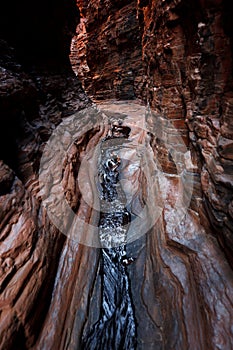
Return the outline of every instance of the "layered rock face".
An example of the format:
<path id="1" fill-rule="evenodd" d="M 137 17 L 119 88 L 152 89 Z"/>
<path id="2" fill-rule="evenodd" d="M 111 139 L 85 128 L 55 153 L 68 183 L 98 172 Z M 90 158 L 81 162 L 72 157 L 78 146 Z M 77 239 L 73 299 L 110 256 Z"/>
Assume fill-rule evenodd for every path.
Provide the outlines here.
<path id="1" fill-rule="evenodd" d="M 0 25 L 2 34 L 0 68 L 0 107 L 3 126 L 0 131 L 0 238 L 1 265 L 0 276 L 0 349 L 81 349 L 91 330 L 101 319 L 103 290 L 107 290 L 104 308 L 106 317 L 109 305 L 118 312 L 127 306 L 126 300 L 117 306 L 111 293 L 111 284 L 116 290 L 117 300 L 122 300 L 116 283 L 107 283 L 122 270 L 127 277 L 127 297 L 131 304 L 129 311 L 135 321 L 136 348 L 142 350 L 231 349 L 233 345 L 231 329 L 233 292 L 232 251 L 232 84 L 232 38 L 231 7 L 227 1 L 156 0 L 148 1 L 77 1 L 78 9 L 74 1 L 43 1 L 37 4 L 37 10 L 26 0 L 21 3 L 3 3 Z M 116 136 L 123 127 L 127 131 L 127 147 L 120 150 L 122 185 L 132 223 L 129 229 L 130 237 L 126 249 L 128 265 L 117 268 L 121 262 L 115 260 L 103 287 L 103 266 L 97 236 L 90 233 L 85 225 L 91 223 L 97 232 L 101 214 L 96 199 L 95 180 L 98 169 L 100 147 L 112 131 Z M 95 109 L 71 69 L 68 58 L 71 37 L 79 19 L 79 11 L 81 19 L 71 45 L 71 61 L 86 90 L 97 100 L 113 98 L 114 100 L 100 104 L 102 112 Z M 44 184 L 39 183 L 40 162 L 47 142 L 54 130 L 62 131 L 56 135 L 59 139 L 44 163 Z M 101 348 L 104 337 L 112 344 L 107 331 L 100 340 L 92 339 Z M 41 205 L 47 189 L 52 198 L 48 197 L 47 206 Z M 63 201 L 72 210 L 67 214 L 59 204 Z M 135 99 L 143 101 L 118 102 L 114 99 Z M 65 158 L 59 159 L 59 151 L 65 149 Z M 56 228 L 53 218 L 57 213 L 59 224 Z M 146 102 L 150 103 L 152 110 L 143 106 Z M 108 294 L 112 297 L 108 306 Z"/>
<path id="2" fill-rule="evenodd" d="M 74 70 L 81 80 L 86 91 L 96 99 L 102 100 L 111 98 L 124 99 L 131 99 L 136 97 L 142 77 L 141 46 L 141 36 L 140 29 L 138 25 L 137 14 L 136 1 L 84 1 L 77 2 L 80 9 L 82 18 L 80 24 L 77 28 L 77 35 L 73 39 L 71 50 L 71 60 Z"/>
<path id="3" fill-rule="evenodd" d="M 71 27 L 66 27 L 59 16 L 51 20 L 50 15 L 46 10 L 43 3 L 38 5 L 41 16 L 34 24 L 35 9 L 30 6 L 29 2 L 20 3 L 16 2 L 10 3 L 4 3 L 1 9 L 0 74 L 1 85 L 0 92 L 0 110 L 2 124 L 0 134 L 1 143 L 0 182 L 1 250 L 0 278 L 1 282 L 0 349 L 31 349 L 39 334 L 49 307 L 54 286 L 60 256 L 65 239 L 50 221 L 41 204 L 38 185 L 38 171 L 42 152 L 45 143 L 56 126 L 67 116 L 89 105 L 90 101 L 84 93 L 79 82 L 75 77 L 69 65 L 68 54 L 72 29 L 77 23 L 71 22 Z M 54 7 L 49 3 L 50 8 L 61 13 L 66 23 L 69 18 L 65 18 L 64 3 L 61 2 Z M 69 1 L 69 16 L 79 14 L 74 2 Z M 53 34 L 50 38 L 48 21 L 54 29 Z M 81 248 L 80 252 L 75 251 L 75 257 L 80 260 Z M 41 26 L 44 28 L 44 36 L 40 37 Z M 56 35 L 59 39 L 58 45 L 53 39 Z M 12 50 L 11 45 L 16 48 Z"/>
<path id="4" fill-rule="evenodd" d="M 124 7 L 112 1 L 87 3 L 82 0 L 79 5 L 83 22 L 77 30 L 77 36 L 73 40 L 73 50 L 71 61 L 85 88 L 99 98 L 120 98 L 114 86 L 116 82 L 112 67 L 120 66 L 120 74 L 129 66 L 133 67 L 134 79 L 129 82 L 135 95 L 126 94 L 126 98 L 136 97 L 149 102 L 154 110 L 168 119 L 177 128 L 192 151 L 193 159 L 199 171 L 196 171 L 196 198 L 193 204 L 197 211 L 203 199 L 212 228 L 232 264 L 232 136 L 231 132 L 232 78 L 232 26 L 231 22 L 232 6 L 226 1 L 165 1 L 147 1 L 129 2 Z M 124 43 L 130 53 L 127 57 L 121 50 L 121 31 Z M 124 10 L 127 14 L 127 21 L 133 18 L 133 24 L 124 26 Z M 116 56 L 116 51 L 123 59 L 124 65 L 120 59 L 117 64 L 112 55 Z M 199 176 L 201 176 L 203 198 L 200 191 Z M 124 78 L 120 76 L 120 86 L 124 84 Z M 124 29 L 118 30 L 118 22 L 121 28 L 128 28 L 124 33 Z M 105 83 L 110 81 L 108 90 Z M 127 32 L 138 37 L 133 38 Z M 169 163 L 166 157 L 165 162 Z"/>
<path id="5" fill-rule="evenodd" d="M 232 117 L 232 25 L 229 19 L 233 7 L 225 1 L 155 1 L 148 4 L 142 1 L 138 3 L 141 8 L 139 18 L 144 27 L 143 44 L 143 58 L 147 71 L 146 79 L 149 83 L 150 102 L 154 109 L 173 121 L 178 128 L 185 128 L 185 121 L 188 127 L 190 140 L 198 155 L 204 204 L 214 232 L 232 264 L 232 201 L 233 197 L 232 190 Z"/>
<path id="6" fill-rule="evenodd" d="M 199 224 L 184 225 L 186 234 L 199 231 L 201 235 L 191 234 L 196 242 L 210 234 L 211 240 L 215 236 L 229 264 L 232 264 L 232 218 L 231 214 L 232 200 L 231 121 L 232 67 L 232 27 L 230 20 L 232 9 L 230 4 L 224 1 L 168 1 L 137 1 L 137 16 L 139 32 L 142 39 L 141 46 L 143 69 L 139 79 L 134 81 L 135 96 L 150 104 L 155 111 L 169 121 L 178 129 L 191 152 L 193 163 L 191 171 L 194 188 L 191 207 L 199 216 L 200 220 Z M 166 347 L 188 348 L 191 342 L 194 348 L 219 347 L 231 347 L 227 340 L 229 331 L 220 339 L 224 326 L 208 320 L 210 314 L 210 318 L 215 319 L 214 304 L 210 303 L 200 278 L 200 269 L 205 269 L 204 255 L 198 250 L 202 247 L 198 243 L 196 249 L 190 248 L 189 239 L 185 243 L 175 239 L 177 230 L 182 232 L 181 227 L 175 229 L 166 215 L 165 232 L 170 233 L 155 254 L 157 263 L 163 254 L 163 244 L 176 247 L 176 253 L 182 260 L 188 257 L 187 271 L 194 271 L 193 278 L 197 284 L 195 289 L 202 301 L 198 302 L 201 312 L 193 310 L 193 314 L 202 315 L 192 324 L 202 324 L 198 331 L 198 343 L 189 337 L 192 333 L 186 323 L 186 334 L 178 345 L 166 345 Z M 71 56 L 71 61 L 85 88 L 96 93 L 97 100 L 105 90 L 104 84 L 99 86 L 95 79 L 86 84 L 90 76 L 94 76 L 98 69 L 92 61 L 98 62 L 94 55 L 105 42 L 105 35 L 101 33 L 98 18 L 89 15 L 96 4 L 91 4 L 89 10 L 82 1 L 80 5 L 84 25 L 78 29 L 78 46 L 73 41 L 73 47 L 79 47 L 81 52 L 76 51 L 75 56 L 78 52 L 79 71 L 77 70 Z M 152 141 L 153 147 L 164 171 L 175 174 L 174 164 L 161 139 Z M 206 251 L 213 268 L 217 258 L 210 258 L 213 252 L 211 247 L 205 239 Z M 163 137 L 169 137 L 171 144 L 174 133 L 168 126 Z M 193 253 L 199 255 L 199 268 L 191 257 Z M 105 9 L 114 6 L 114 2 L 104 1 Z M 94 31 L 99 33 L 98 40 L 94 43 L 92 35 Z M 127 44 L 134 50 L 132 43 L 129 39 Z M 176 337 L 171 330 L 169 339 Z M 200 226 L 200 221 L 205 228 L 206 234 Z M 88 29 L 93 20 L 95 25 Z M 110 40 L 107 45 L 107 51 L 111 44 Z M 120 12 L 116 8 L 115 17 Z M 111 54 L 107 63 L 111 64 Z M 132 67 L 137 64 L 131 60 Z M 112 91 L 107 97 L 112 98 Z M 186 281 L 187 289 L 190 282 Z M 102 74 L 107 74 L 107 68 Z M 219 276 L 226 275 L 221 272 Z M 212 279 L 211 286 L 215 284 Z M 171 319 L 167 324 L 172 324 Z M 114 97 L 118 97 L 114 91 Z M 179 255 L 182 251 L 183 257 Z M 135 82 L 139 84 L 135 87 Z"/>

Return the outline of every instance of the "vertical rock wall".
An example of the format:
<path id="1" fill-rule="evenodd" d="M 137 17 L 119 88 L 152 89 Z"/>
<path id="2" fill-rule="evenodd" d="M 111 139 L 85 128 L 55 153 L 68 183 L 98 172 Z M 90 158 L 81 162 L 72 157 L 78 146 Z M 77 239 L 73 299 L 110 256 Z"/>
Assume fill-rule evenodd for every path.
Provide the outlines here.
<path id="1" fill-rule="evenodd" d="M 74 71 L 79 75 L 85 89 L 99 99 L 119 98 L 126 99 L 135 97 L 149 102 L 155 111 L 172 122 L 175 128 L 179 130 L 185 142 L 190 148 L 195 166 L 195 189 L 193 206 L 205 219 L 206 213 L 203 214 L 202 201 L 213 229 L 230 261 L 231 260 L 232 234 L 233 227 L 232 218 L 232 116 L 232 36 L 233 30 L 231 22 L 232 6 L 228 1 L 221 0 L 205 1 L 181 0 L 175 1 L 165 0 L 149 1 L 139 0 L 125 3 L 110 1 L 79 2 L 82 19 L 81 25 L 77 30 L 77 35 L 73 40 L 71 59 Z M 162 160 L 169 170 L 171 166 L 168 157 L 161 156 Z M 161 146 L 157 144 L 156 147 L 163 153 Z"/>
<path id="2" fill-rule="evenodd" d="M 149 101 L 156 113 L 173 122 L 192 154 L 195 183 L 191 207 L 177 224 L 176 200 L 179 180 L 171 156 L 160 140 L 151 138 L 150 151 L 169 175 L 166 184 L 168 197 L 160 199 L 165 203 L 160 219 L 149 233 L 131 244 L 127 250 L 136 259 L 128 268 L 137 323 L 137 348 L 141 350 L 158 349 L 222 349 L 232 349 L 232 270 L 229 265 L 232 247 L 232 62 L 232 40 L 231 7 L 228 1 L 155 0 L 127 1 L 80 1 L 78 3 L 81 15 L 77 36 L 73 42 L 72 62 L 87 91 L 98 99 L 117 98 L 125 99 L 140 98 L 145 102 Z M 0 79 L 0 106 L 2 126 L 0 132 L 1 151 L 0 172 L 0 264 L 0 348 L 5 350 L 26 349 L 79 349 L 84 327 L 87 321 L 95 321 L 100 303 L 99 251 L 79 244 L 64 237 L 50 221 L 41 203 L 38 182 L 38 168 L 44 145 L 57 125 L 66 118 L 72 135 L 72 124 L 67 118 L 76 111 L 89 106 L 90 102 L 71 70 L 68 60 L 70 40 L 78 18 L 75 1 L 38 2 L 36 10 L 27 0 L 21 2 L 3 3 L 0 25 L 2 37 L 16 47 L 15 54 L 6 42 L 1 40 Z M 97 128 L 79 138 L 64 161 L 62 184 L 66 198 L 72 209 L 88 222 L 94 214 L 80 194 L 77 179 L 81 160 L 106 134 L 106 130 Z M 81 120 L 78 130 L 93 120 Z M 205 217 L 209 214 L 210 224 Z"/>
<path id="3" fill-rule="evenodd" d="M 157 0 L 139 0 L 136 5 L 136 19 L 141 41 L 140 54 L 136 56 L 140 63 L 139 77 L 130 82 L 136 97 L 150 104 L 157 114 L 162 116 L 173 124 L 180 133 L 192 156 L 193 164 L 194 191 L 190 210 L 177 226 L 173 194 L 176 190 L 175 184 L 171 185 L 171 196 L 167 200 L 162 219 L 145 241 L 141 241 L 133 246 L 132 250 L 137 257 L 135 264 L 129 267 L 138 326 L 138 349 L 216 349 L 227 349 L 232 347 L 232 338 L 230 330 L 232 315 L 228 311 L 231 307 L 232 296 L 228 293 L 232 287 L 232 272 L 229 266 L 232 262 L 232 197 L 232 115 L 232 26 L 231 21 L 232 7 L 227 1 Z M 71 61 L 85 88 L 98 98 L 119 98 L 113 85 L 107 90 L 105 86 L 105 77 L 113 83 L 115 74 L 108 75 L 112 63 L 111 48 L 121 53 L 120 47 L 111 46 L 114 29 L 110 27 L 111 35 L 106 39 L 99 16 L 106 11 L 106 18 L 111 18 L 112 14 L 110 10 L 116 3 L 112 1 L 94 2 L 87 6 L 80 2 L 85 29 L 78 29 L 78 40 L 74 39 L 73 46 L 78 54 L 78 70 L 71 56 Z M 160 140 L 152 140 L 152 147 L 164 170 L 175 175 L 175 171 L 167 151 Z M 99 60 L 99 47 L 105 46 L 108 54 L 103 60 Z M 126 63 L 134 67 L 135 61 L 128 57 L 132 61 L 119 63 L 118 70 L 124 72 Z M 124 38 L 133 53 L 135 48 L 125 33 Z M 165 127 L 168 136 L 172 139 L 172 131 Z M 81 55 L 77 52 L 77 47 L 81 47 Z M 131 16 L 128 6 L 127 19 Z M 115 17 L 121 10 L 115 9 Z M 120 98 L 133 98 L 127 95 Z M 93 33 L 99 33 L 94 38 Z"/>
<path id="4" fill-rule="evenodd" d="M 232 209 L 233 190 L 232 153 L 232 32 L 232 25 L 230 19 L 232 12 L 232 6 L 226 1 L 169 1 L 165 1 L 139 2 L 139 14 L 140 22 L 144 25 L 142 46 L 143 50 L 143 59 L 147 72 L 146 79 L 149 83 L 149 96 L 152 107 L 172 121 L 177 128 L 183 130 L 188 125 L 190 141 L 197 153 L 199 170 L 201 177 L 203 200 L 214 232 L 228 257 L 232 261 L 233 234 Z"/>
<path id="5" fill-rule="evenodd" d="M 74 1 L 44 1 L 33 5 L 28 1 L 14 1 L 1 4 L 0 21 L 1 36 L 0 41 L 0 117 L 1 121 L 0 136 L 0 298 L 0 349 L 32 349 L 40 333 L 49 310 L 56 280 L 59 273 L 59 263 L 63 248 L 71 256 L 72 246 L 51 222 L 41 203 L 38 184 L 38 172 L 41 156 L 45 143 L 58 124 L 69 115 L 89 105 L 90 101 L 83 91 L 80 84 L 71 69 L 68 57 L 72 31 L 76 27 L 79 13 Z M 84 263 L 85 249 L 76 247 L 74 254 L 76 261 L 76 271 L 79 267 L 79 260 Z M 57 327 L 56 332 L 58 341 L 60 345 L 62 336 Z M 78 275 L 74 273 L 74 281 L 79 281 Z M 68 265 L 64 279 L 68 278 Z M 97 251 L 92 251 L 95 257 Z M 65 251 L 62 256 L 66 256 Z"/>
<path id="6" fill-rule="evenodd" d="M 73 69 L 80 78 L 86 91 L 96 99 L 107 99 L 111 98 L 124 99 L 131 99 L 136 97 L 142 78 L 141 45 L 141 35 L 139 26 L 138 26 L 136 1 L 84 1 L 77 1 L 82 16 L 80 25 L 77 28 L 77 35 L 73 39 L 71 58 Z"/>

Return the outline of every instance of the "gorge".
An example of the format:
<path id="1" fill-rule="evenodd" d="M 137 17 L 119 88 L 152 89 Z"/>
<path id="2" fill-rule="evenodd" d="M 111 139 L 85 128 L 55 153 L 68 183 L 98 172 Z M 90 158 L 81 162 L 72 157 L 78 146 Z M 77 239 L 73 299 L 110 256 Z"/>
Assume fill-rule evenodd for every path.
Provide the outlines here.
<path id="1" fill-rule="evenodd" d="M 14 1 L 2 4 L 0 15 L 0 107 L 2 124 L 0 142 L 0 349 L 8 350 L 41 349 L 95 350 L 99 349 L 178 350 L 232 349 L 233 281 L 233 78 L 232 74 L 233 6 L 229 0 L 57 0 L 42 0 L 34 5 L 27 0 Z"/>

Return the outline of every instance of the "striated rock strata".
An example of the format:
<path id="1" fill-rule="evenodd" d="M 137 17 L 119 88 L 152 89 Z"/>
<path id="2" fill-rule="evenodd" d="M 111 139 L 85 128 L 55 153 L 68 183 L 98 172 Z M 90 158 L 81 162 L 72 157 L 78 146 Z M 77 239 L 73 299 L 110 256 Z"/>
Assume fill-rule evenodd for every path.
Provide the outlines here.
<path id="1" fill-rule="evenodd" d="M 205 1 L 182 0 L 174 1 L 167 0 L 151 1 L 138 0 L 138 2 L 130 1 L 126 3 L 112 1 L 92 2 L 88 3 L 84 1 L 78 2 L 81 14 L 81 23 L 77 30 L 77 36 L 73 38 L 71 61 L 74 70 L 78 75 L 87 91 L 99 98 L 138 98 L 149 103 L 156 112 L 171 120 L 175 128 L 179 130 L 191 151 L 196 168 L 196 193 L 193 198 L 192 207 L 202 215 L 204 221 L 207 214 L 212 226 L 212 231 L 216 235 L 230 262 L 232 265 L 232 199 L 232 117 L 232 42 L 233 30 L 231 20 L 232 6 L 227 0 Z M 118 94 L 113 66 L 122 74 L 129 65 L 133 68 L 132 80 L 128 82 L 135 94 Z M 163 157 L 161 142 L 155 146 L 161 149 L 161 155 L 168 163 L 168 157 Z M 122 40 L 130 55 L 126 55 L 122 48 Z M 123 75 L 119 79 L 121 87 L 125 85 Z M 204 203 L 206 213 L 203 213 L 202 203 Z M 116 61 L 116 54 L 122 58 Z M 123 25 L 127 19 L 128 25 Z M 133 18 L 133 24 L 129 21 Z M 120 25 L 121 31 L 117 30 Z"/>
<path id="2" fill-rule="evenodd" d="M 137 162 L 141 150 L 133 147 L 123 166 L 124 176 L 122 185 L 129 204 L 128 208 L 143 225 L 152 222 L 147 234 L 141 234 L 142 225 L 129 232 L 134 239 L 129 240 L 126 249 L 133 261 L 125 268 L 129 277 L 132 305 L 136 321 L 136 347 L 143 350 L 158 349 L 223 349 L 231 349 L 233 345 L 231 329 L 233 280 L 232 263 L 232 69 L 232 40 L 231 7 L 227 1 L 160 0 L 156 1 L 77 1 L 79 12 L 73 0 L 43 1 L 37 4 L 36 12 L 28 1 L 3 4 L 1 13 L 0 106 L 2 126 L 0 132 L 0 326 L 0 348 L 5 350 L 26 349 L 81 349 L 81 340 L 99 319 L 101 307 L 101 264 L 99 248 L 77 243 L 77 236 L 85 243 L 89 236 L 85 226 L 76 225 L 72 235 L 60 233 L 42 203 L 43 189 L 39 185 L 38 176 L 41 157 L 47 141 L 58 125 L 66 125 L 67 129 L 55 151 L 55 156 L 47 160 L 51 169 L 62 145 L 67 148 L 66 157 L 59 163 L 61 175 L 56 183 L 56 170 L 48 180 L 49 190 L 56 198 L 64 198 L 74 214 L 86 223 L 98 224 L 100 212 L 95 207 L 93 184 L 97 169 L 96 150 L 100 141 L 108 135 L 111 125 L 123 115 L 123 127 L 131 129 L 130 139 L 141 145 L 145 140 L 146 162 Z M 92 104 L 71 70 L 68 58 L 70 42 L 81 12 L 81 20 L 72 44 L 71 58 L 74 70 L 79 76 L 86 90 L 97 99 L 138 99 L 151 105 L 153 113 L 138 102 L 121 102 L 112 101 L 100 105 L 102 112 L 87 113 L 83 110 Z M 58 219 L 71 230 L 73 221 L 67 215 Z M 53 193 L 53 187 L 61 185 L 61 191 Z M 73 121 L 74 112 L 78 118 Z"/>
<path id="3" fill-rule="evenodd" d="M 233 195 L 232 186 L 232 130 L 232 42 L 233 28 L 229 18 L 233 11 L 232 6 L 226 1 L 166 1 L 139 2 L 140 12 L 140 22 L 144 29 L 142 43 L 144 64 L 147 70 L 146 80 L 149 84 L 149 97 L 151 105 L 155 110 L 171 119 L 178 129 L 184 129 L 186 124 L 189 130 L 190 143 L 197 153 L 199 171 L 205 208 L 212 226 L 212 232 L 216 235 L 230 262 L 232 265 L 232 241 L 233 237 L 232 204 Z"/>
<path id="4" fill-rule="evenodd" d="M 139 89 L 139 83 L 142 79 L 143 72 L 141 58 L 141 33 L 138 25 L 137 14 L 136 1 L 77 1 L 81 14 L 81 21 L 77 29 L 77 35 L 73 37 L 71 48 L 71 61 L 75 72 L 81 80 L 86 91 L 96 99 L 102 100 L 111 98 L 124 99 L 128 99 L 135 98 Z"/>

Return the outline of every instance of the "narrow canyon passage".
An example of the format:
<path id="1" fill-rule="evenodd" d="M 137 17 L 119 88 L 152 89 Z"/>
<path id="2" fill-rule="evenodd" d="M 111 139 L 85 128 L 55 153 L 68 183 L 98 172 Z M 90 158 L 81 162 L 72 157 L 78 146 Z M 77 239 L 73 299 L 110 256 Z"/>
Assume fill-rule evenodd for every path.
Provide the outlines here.
<path id="1" fill-rule="evenodd" d="M 206 312 L 211 315 L 211 322 L 208 326 L 215 330 L 213 337 L 215 345 L 223 341 L 230 349 L 230 341 L 227 329 L 223 331 L 222 324 L 231 326 L 229 311 L 232 289 L 232 272 L 217 242 L 201 224 L 199 214 L 190 207 L 194 189 L 196 168 L 192 162 L 191 155 L 182 138 L 173 126 L 144 106 L 132 101 L 108 101 L 99 105 L 100 109 L 92 108 L 67 118 L 57 133 L 62 144 L 65 136 L 68 151 L 67 174 L 69 181 L 65 180 L 65 192 L 70 205 L 75 202 L 77 187 L 81 195 L 81 203 L 69 224 L 69 229 L 64 233 L 72 240 L 67 242 L 66 254 L 60 262 L 58 281 L 44 328 L 51 330 L 36 346 L 36 348 L 48 348 L 56 335 L 58 325 L 54 322 L 55 316 L 63 307 L 60 303 L 64 290 L 61 284 L 75 277 L 73 270 L 77 263 L 75 241 L 94 247 L 103 247 L 96 266 L 95 248 L 88 249 L 89 257 L 78 273 L 78 279 L 69 294 L 71 306 L 80 294 L 80 278 L 85 279 L 86 273 L 91 272 L 83 290 L 85 298 L 79 308 L 87 310 L 86 319 L 83 324 L 83 331 L 80 327 L 80 313 L 69 315 L 69 324 L 75 322 L 75 326 L 66 341 L 70 348 L 97 349 L 186 349 L 191 343 L 194 348 L 207 348 L 211 340 L 206 336 L 207 328 Z M 43 200 L 51 202 L 55 194 L 58 199 L 57 178 L 45 184 L 50 188 Z M 60 154 L 56 160 L 52 162 L 52 173 L 60 177 Z M 53 213 L 61 213 L 56 204 L 48 210 L 51 220 L 57 220 Z M 48 147 L 52 154 L 46 154 L 46 159 L 53 159 L 54 147 Z M 80 155 L 81 142 L 88 139 L 85 149 Z M 42 186 L 49 173 L 45 166 L 45 177 L 41 174 Z M 65 228 L 58 220 L 55 224 L 64 232 Z M 209 273 L 215 282 L 209 285 Z M 216 307 L 221 308 L 221 318 L 216 311 Z M 154 142 L 161 145 L 158 149 L 154 147 Z M 169 159 L 164 157 L 165 153 L 170 154 Z M 84 135 L 81 125 L 89 136 Z M 92 225 L 81 224 L 84 220 Z M 80 171 L 75 171 L 78 162 Z M 57 136 L 52 136 L 53 143 Z M 65 213 L 62 218 L 70 216 Z M 223 289 L 227 292 L 222 294 Z"/>
<path id="2" fill-rule="evenodd" d="M 233 28 L 232 23 L 233 7 L 228 0 L 76 0 L 41 0 L 34 8 L 29 0 L 2 3 L 0 15 L 0 186 L 0 350 L 231 350 L 233 346 L 233 141 Z"/>

